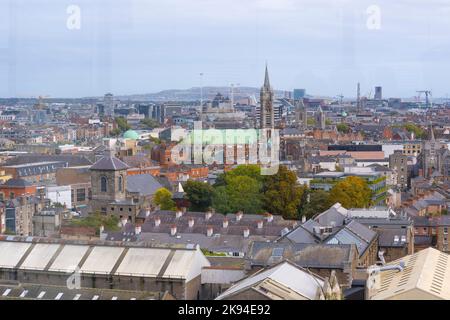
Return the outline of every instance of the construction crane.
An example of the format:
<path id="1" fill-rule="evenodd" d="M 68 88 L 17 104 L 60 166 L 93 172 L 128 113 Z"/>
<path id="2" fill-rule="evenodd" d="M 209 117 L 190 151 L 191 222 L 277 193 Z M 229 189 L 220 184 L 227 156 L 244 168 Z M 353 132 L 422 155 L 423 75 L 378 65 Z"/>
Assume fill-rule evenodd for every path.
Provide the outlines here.
<path id="1" fill-rule="evenodd" d="M 421 94 L 424 93 L 426 97 L 426 108 L 429 108 L 431 106 L 430 101 L 430 97 L 432 97 L 432 92 L 429 90 L 418 90 L 417 92 L 419 95 L 418 97 L 419 101 L 420 104 L 421 100 Z"/>

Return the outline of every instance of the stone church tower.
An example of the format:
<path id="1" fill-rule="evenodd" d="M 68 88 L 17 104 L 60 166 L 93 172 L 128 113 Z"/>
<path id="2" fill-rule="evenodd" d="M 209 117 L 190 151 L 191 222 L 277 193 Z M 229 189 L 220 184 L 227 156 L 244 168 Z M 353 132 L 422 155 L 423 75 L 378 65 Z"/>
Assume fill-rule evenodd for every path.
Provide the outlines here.
<path id="1" fill-rule="evenodd" d="M 107 209 L 110 204 L 126 200 L 127 173 L 128 165 L 109 153 L 92 165 L 90 169 L 91 173 L 91 183 L 92 199 L 90 202 L 92 212 L 100 212 L 106 214 L 108 210 Z"/>
<path id="2" fill-rule="evenodd" d="M 269 128 L 274 128 L 274 116 L 273 103 L 274 93 L 270 85 L 267 64 L 266 66 L 265 73 L 265 77 L 264 84 L 260 92 L 260 129 Z"/>

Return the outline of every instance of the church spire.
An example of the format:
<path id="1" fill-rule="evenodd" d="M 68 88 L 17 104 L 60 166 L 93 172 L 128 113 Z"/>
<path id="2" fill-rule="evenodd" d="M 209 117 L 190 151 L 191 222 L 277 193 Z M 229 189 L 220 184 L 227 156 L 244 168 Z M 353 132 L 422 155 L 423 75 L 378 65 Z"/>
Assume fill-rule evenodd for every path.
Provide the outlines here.
<path id="1" fill-rule="evenodd" d="M 269 76 L 267 62 L 266 63 L 265 74 L 264 87 L 266 88 L 270 88 L 270 85 Z"/>

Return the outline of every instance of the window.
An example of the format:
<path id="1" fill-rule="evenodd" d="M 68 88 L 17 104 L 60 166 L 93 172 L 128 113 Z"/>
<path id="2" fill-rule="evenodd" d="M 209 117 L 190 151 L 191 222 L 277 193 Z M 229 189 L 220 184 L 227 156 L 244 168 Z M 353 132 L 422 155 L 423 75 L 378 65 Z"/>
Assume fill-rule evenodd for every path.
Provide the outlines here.
<path id="1" fill-rule="evenodd" d="M 123 191 L 123 178 L 121 174 L 118 178 L 118 191 L 121 192 Z"/>
<path id="2" fill-rule="evenodd" d="M 107 192 L 107 178 L 103 176 L 101 178 L 101 188 L 100 186 L 101 192 Z"/>
<path id="3" fill-rule="evenodd" d="M 86 193 L 84 188 L 80 188 L 82 189 L 77 189 L 77 198 L 76 196 L 77 202 L 85 201 L 86 199 Z"/>

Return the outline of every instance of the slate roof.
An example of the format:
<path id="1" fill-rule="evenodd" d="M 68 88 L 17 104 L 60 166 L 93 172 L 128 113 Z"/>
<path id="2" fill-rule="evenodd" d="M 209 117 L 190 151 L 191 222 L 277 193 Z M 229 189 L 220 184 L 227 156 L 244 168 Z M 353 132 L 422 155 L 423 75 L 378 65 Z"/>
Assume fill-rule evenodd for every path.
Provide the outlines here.
<path id="1" fill-rule="evenodd" d="M 353 253 L 356 248 L 352 245 L 306 244 L 278 243 L 261 241 L 254 241 L 249 249 L 247 257 L 251 265 L 266 266 L 276 263 L 283 259 L 288 259 L 301 267 L 310 268 L 335 268 L 344 269 L 348 264 L 352 262 Z"/>
<path id="2" fill-rule="evenodd" d="M 13 187 L 27 187 L 32 185 L 31 183 L 23 179 L 10 179 L 4 183 L 4 186 Z"/>
<path id="3" fill-rule="evenodd" d="M 6 160 L 4 166 L 14 165 L 18 165 L 30 163 L 47 162 L 62 162 L 66 163 L 70 167 L 77 166 L 81 166 L 92 165 L 92 163 L 89 159 L 84 156 L 78 155 L 55 155 L 33 154 L 28 154 L 24 155 L 20 155 L 10 159 Z"/>
<path id="4" fill-rule="evenodd" d="M 96 162 L 91 166 L 90 170 L 107 170 L 112 171 L 125 170 L 129 168 L 129 166 L 118 158 L 111 156 L 105 156 Z"/>
<path id="5" fill-rule="evenodd" d="M 132 175 L 127 177 L 127 184 L 126 188 L 127 192 L 134 193 L 138 193 L 143 196 L 146 196 L 155 194 L 157 190 L 163 187 L 159 181 L 156 178 L 149 174 L 142 174 L 138 175 Z"/>

